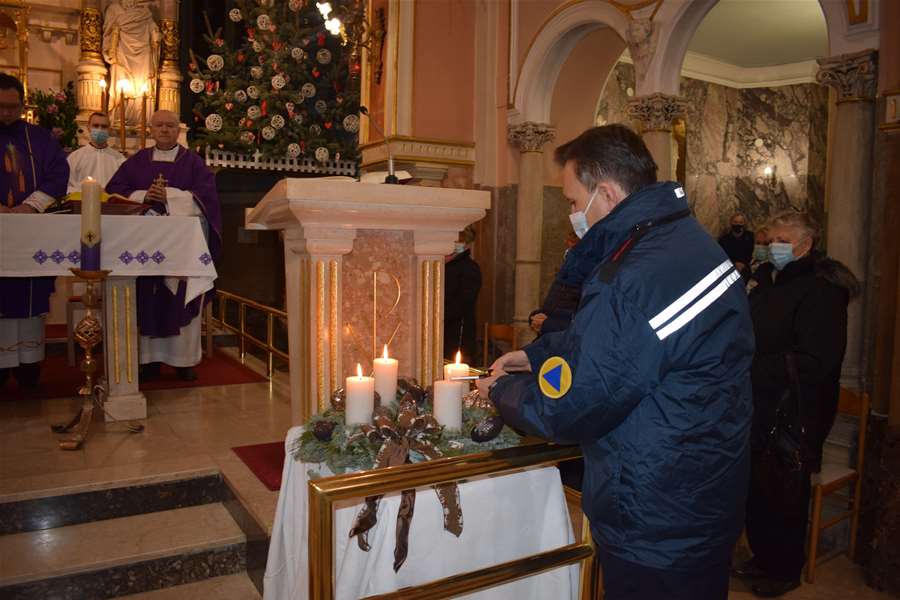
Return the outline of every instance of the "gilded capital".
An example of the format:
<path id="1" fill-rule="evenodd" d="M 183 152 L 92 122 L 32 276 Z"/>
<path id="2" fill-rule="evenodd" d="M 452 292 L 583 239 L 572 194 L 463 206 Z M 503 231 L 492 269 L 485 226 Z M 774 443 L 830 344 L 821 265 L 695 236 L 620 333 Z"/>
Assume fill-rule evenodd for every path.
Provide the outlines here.
<path id="1" fill-rule="evenodd" d="M 627 111 L 629 118 L 640 123 L 644 131 L 671 131 L 673 121 L 684 116 L 686 108 L 686 102 L 684 98 L 658 93 L 647 96 L 638 97 L 629 101 Z"/>
<path id="2" fill-rule="evenodd" d="M 82 58 L 90 58 L 101 59 L 101 54 L 102 22 L 100 11 L 96 8 L 84 8 L 81 13 L 80 28 L 80 49 Z"/>
<path id="3" fill-rule="evenodd" d="M 169 19 L 164 19 L 160 21 L 160 26 L 162 41 L 162 62 L 164 66 L 173 66 L 178 68 L 179 60 L 179 38 L 177 24 L 175 20 Z"/>
<path id="4" fill-rule="evenodd" d="M 855 101 L 862 100 L 869 101 L 874 100 L 877 83 L 877 50 L 865 50 L 859 52 L 821 59 L 817 59 L 819 66 L 816 78 L 820 84 L 833 88 L 838 94 L 837 102 Z"/>
<path id="5" fill-rule="evenodd" d="M 507 130 L 509 143 L 519 149 L 521 153 L 532 152 L 542 152 L 543 146 L 555 139 L 556 129 L 547 124 L 532 122 L 525 122 L 517 125 L 509 125 Z"/>

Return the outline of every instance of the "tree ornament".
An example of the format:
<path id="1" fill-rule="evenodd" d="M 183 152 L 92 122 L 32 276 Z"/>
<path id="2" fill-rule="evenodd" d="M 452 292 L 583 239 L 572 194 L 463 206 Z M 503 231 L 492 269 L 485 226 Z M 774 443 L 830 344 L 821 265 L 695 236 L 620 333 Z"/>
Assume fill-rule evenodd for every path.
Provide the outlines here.
<path id="1" fill-rule="evenodd" d="M 209 95 L 213 95 L 215 92 L 215 83 L 212 81 L 208 80 L 205 82 L 206 94 Z"/>
<path id="2" fill-rule="evenodd" d="M 279 114 L 277 114 L 272 117 L 270 122 L 272 127 L 276 129 L 280 129 L 284 127 L 285 123 L 285 120 L 283 116 Z"/>
<path id="3" fill-rule="evenodd" d="M 326 44 L 326 37 L 324 33 L 320 31 L 321 32 L 317 32 L 317 43 L 319 47 L 324 47 Z"/>
<path id="4" fill-rule="evenodd" d="M 252 119 L 258 119 L 261 115 L 261 111 L 259 106 L 255 105 L 251 105 L 247 110 L 247 116 Z"/>
<path id="5" fill-rule="evenodd" d="M 236 60 L 238 64 L 242 64 L 244 63 L 246 59 L 246 55 L 242 52 L 238 52 L 236 55 Z"/>
<path id="6" fill-rule="evenodd" d="M 280 41 L 273 41 L 272 44 L 273 50 L 276 52 L 280 51 L 284 46 L 284 42 Z M 277 67 L 277 63 L 275 67 L 276 69 Z"/>
<path id="7" fill-rule="evenodd" d="M 332 121 L 326 121 L 324 124 L 324 126 L 326 130 L 330 130 L 331 129 L 333 125 Z"/>
<path id="8" fill-rule="evenodd" d="M 315 102 L 314 106 L 316 110 L 320 113 L 324 113 L 327 109 L 327 103 L 323 100 L 319 100 Z"/>
<path id="9" fill-rule="evenodd" d="M 256 18 L 256 23 L 257 27 L 261 30 L 268 30 L 271 24 L 271 18 L 266 14 L 261 14 Z"/>
<path id="10" fill-rule="evenodd" d="M 264 73 L 262 66 L 254 66 L 249 69 L 252 79 L 261 79 Z"/>
<path id="11" fill-rule="evenodd" d="M 280 74 L 274 76 L 271 80 L 271 84 L 274 89 L 279 90 L 284 88 L 286 84 L 285 78 Z"/>
<path id="12" fill-rule="evenodd" d="M 319 78 L 321 74 L 321 73 L 317 67 L 314 67 L 312 70 L 312 74 L 315 78 Z"/>
<path id="13" fill-rule="evenodd" d="M 317 124 L 312 124 L 309 129 L 310 133 L 314 136 L 318 136 L 321 135 L 322 131 L 321 127 Z"/>
<path id="14" fill-rule="evenodd" d="M 217 38 L 214 43 L 217 47 L 223 47 L 225 43 L 223 39 L 221 38 Z"/>
<path id="15" fill-rule="evenodd" d="M 294 12 L 298 12 L 302 6 L 302 0 L 289 0 L 288 4 L 288 8 L 292 11 Z"/>
<path id="16" fill-rule="evenodd" d="M 207 65 L 211 71 L 215 72 L 219 71 L 223 68 L 225 63 L 223 57 L 217 54 L 211 54 L 207 59 Z"/>
<path id="17" fill-rule="evenodd" d="M 287 148 L 287 155 L 291 158 L 296 158 L 300 156 L 301 152 L 301 148 L 299 144 L 295 143 L 290 143 Z"/>
<path id="18" fill-rule="evenodd" d="M 255 29 L 251 27 L 247 27 L 246 30 L 248 40 L 253 41 L 255 40 Z"/>
<path id="19" fill-rule="evenodd" d="M 226 110 L 230 111 L 232 110 L 234 106 L 233 103 L 230 102 L 226 102 L 224 106 L 225 106 Z"/>
<path id="20" fill-rule="evenodd" d="M 193 78 L 190 83 L 189 86 L 192 92 L 196 93 L 200 93 L 204 91 L 205 87 L 204 80 L 197 78 Z"/>
<path id="21" fill-rule="evenodd" d="M 292 102 L 289 101 L 285 103 L 285 109 L 290 113 L 294 111 L 295 106 L 296 105 Z"/>
<path id="22" fill-rule="evenodd" d="M 265 65 L 266 63 L 266 58 L 264 55 L 260 54 L 258 57 L 258 64 L 261 65 Z"/>
<path id="23" fill-rule="evenodd" d="M 273 139 L 276 135 L 276 130 L 270 126 L 264 126 L 261 132 L 263 138 L 268 141 Z"/>
<path id="24" fill-rule="evenodd" d="M 351 74 L 354 78 L 359 76 L 361 72 L 361 64 L 358 62 L 353 62 L 350 66 L 350 72 Z"/>
<path id="25" fill-rule="evenodd" d="M 229 11 L 229 17 L 232 21 L 236 23 L 241 21 L 243 17 L 241 12 L 239 8 L 234 8 Z"/>
<path id="26" fill-rule="evenodd" d="M 356 133 L 359 129 L 360 121 L 358 115 L 354 114 L 349 115 L 345 116 L 342 122 L 343 128 L 347 131 L 351 133 Z"/>
<path id="27" fill-rule="evenodd" d="M 324 162 L 328 161 L 330 155 L 328 149 L 324 147 L 318 147 L 315 152 L 315 158 L 320 162 Z"/>
<path id="28" fill-rule="evenodd" d="M 265 117 L 268 113 L 267 101 L 264 99 L 261 103 L 261 114 Z"/>
<path id="29" fill-rule="evenodd" d="M 256 99 L 259 98 L 260 92 L 259 94 L 259 89 L 255 86 L 252 85 L 247 88 L 246 92 L 248 97 L 252 99 Z"/>
<path id="30" fill-rule="evenodd" d="M 259 41 L 258 40 L 254 40 L 252 44 L 252 47 L 255 52 L 260 53 L 264 48 L 263 44 Z"/>
<path id="31" fill-rule="evenodd" d="M 250 131 L 245 131 L 241 133 L 241 140 L 245 143 L 250 144 L 255 141 L 255 134 Z"/>
<path id="32" fill-rule="evenodd" d="M 316 58 L 319 63 L 324 65 L 329 64 L 332 60 L 332 55 L 331 51 L 326 48 L 322 48 L 316 52 Z"/>
<path id="33" fill-rule="evenodd" d="M 234 92 L 234 99 L 241 103 L 246 102 L 248 96 L 247 94 L 244 90 L 240 89 Z"/>
<path id="34" fill-rule="evenodd" d="M 335 98 L 336 103 L 339 105 L 343 104 L 344 100 L 344 98 L 342 94 L 337 94 Z"/>
<path id="35" fill-rule="evenodd" d="M 302 48 L 298 47 L 294 47 L 291 51 L 291 57 L 297 61 L 302 61 L 304 58 L 305 52 Z"/>
<path id="36" fill-rule="evenodd" d="M 292 120 L 298 125 L 302 125 L 304 121 L 304 117 L 301 113 L 297 113 L 292 116 Z"/>
<path id="37" fill-rule="evenodd" d="M 315 97 L 316 93 L 316 88 L 314 84 L 308 82 L 304 84 L 301 88 L 301 93 L 305 99 Z"/>
<path id="38" fill-rule="evenodd" d="M 215 132 L 221 130 L 223 123 L 223 119 L 218 113 L 214 113 L 207 116 L 205 120 L 205 125 L 208 130 Z"/>

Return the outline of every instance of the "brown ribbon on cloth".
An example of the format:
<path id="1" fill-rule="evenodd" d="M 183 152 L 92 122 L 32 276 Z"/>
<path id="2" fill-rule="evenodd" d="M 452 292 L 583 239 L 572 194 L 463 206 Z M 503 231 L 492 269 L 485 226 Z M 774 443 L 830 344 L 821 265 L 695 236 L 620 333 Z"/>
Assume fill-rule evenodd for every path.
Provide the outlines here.
<path id="1" fill-rule="evenodd" d="M 410 451 L 418 452 L 429 460 L 442 457 L 440 450 L 423 436 L 438 434 L 440 426 L 432 415 L 420 415 L 414 402 L 401 402 L 397 421 L 392 420 L 387 409 L 380 407 L 375 410 L 374 426 L 362 425 L 359 432 L 350 438 L 351 442 L 359 436 L 365 436 L 371 441 L 381 443 L 373 468 L 396 466 L 411 462 L 409 456 Z M 415 489 L 402 490 L 396 528 L 396 538 L 393 567 L 396 573 L 406 560 L 408 553 L 408 538 L 415 505 Z M 458 486 L 454 483 L 434 487 L 443 508 L 443 527 L 458 537 L 464 528 Z M 368 531 L 376 525 L 378 504 L 382 496 L 366 497 L 365 505 L 360 512 L 350 533 L 350 537 L 356 536 L 360 549 L 367 552 L 370 548 L 367 537 Z"/>

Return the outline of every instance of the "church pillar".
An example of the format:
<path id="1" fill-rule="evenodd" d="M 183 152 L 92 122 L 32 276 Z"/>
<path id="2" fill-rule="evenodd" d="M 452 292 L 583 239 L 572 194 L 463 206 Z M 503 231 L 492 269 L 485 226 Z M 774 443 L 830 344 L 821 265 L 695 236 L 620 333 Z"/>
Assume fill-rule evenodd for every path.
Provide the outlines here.
<path id="1" fill-rule="evenodd" d="M 415 330 L 419 338 L 415 341 L 414 354 L 416 358 L 416 366 L 415 375 L 423 386 L 430 385 L 434 380 L 443 378 L 444 288 L 444 257 L 452 251 L 453 243 L 458 239 L 458 232 L 454 230 L 447 231 L 414 231 L 414 251 L 416 259 L 416 306 L 417 324 Z M 475 357 L 465 357 L 463 362 L 475 363 Z"/>
<path id="2" fill-rule="evenodd" d="M 662 181 L 675 180 L 675 163 L 677 156 L 674 150 L 674 140 L 672 134 L 673 120 L 684 116 L 686 103 L 685 99 L 660 93 L 656 93 L 651 95 L 635 98 L 629 101 L 628 108 L 628 115 L 631 119 L 640 123 L 642 137 L 659 168 L 658 179 Z"/>
<path id="3" fill-rule="evenodd" d="M 832 160 L 828 184 L 829 194 L 827 201 L 827 251 L 830 256 L 844 263 L 860 279 L 864 290 L 867 273 L 869 210 L 872 181 L 872 167 L 874 132 L 874 99 L 876 84 L 876 52 L 871 50 L 818 60 L 817 81 L 833 89 L 837 94 L 834 122 L 834 139 L 830 141 Z M 864 328 L 864 301 L 860 299 L 850 304 L 848 312 L 847 348 L 842 370 L 842 383 L 848 387 L 864 389 L 864 372 L 862 368 Z"/>
<path id="4" fill-rule="evenodd" d="M 101 56 L 102 20 L 99 5 L 99 0 L 84 0 L 80 20 L 80 59 L 76 69 L 77 75 L 76 98 L 79 111 L 76 121 L 81 125 L 86 125 L 89 117 L 92 112 L 103 110 L 102 95 L 99 82 L 107 77 L 107 69 Z"/>
<path id="5" fill-rule="evenodd" d="M 351 252 L 357 230 L 306 227 L 286 230 L 284 242 L 286 283 L 286 298 L 300 300 L 288 303 L 290 392 L 292 424 L 304 423 L 311 415 L 328 409 L 331 392 L 343 386 L 342 374 L 341 289 L 343 256 Z"/>
<path id="6" fill-rule="evenodd" d="M 543 146 L 555 139 L 555 129 L 546 124 L 531 122 L 508 126 L 508 141 L 520 151 L 518 174 L 519 181 L 516 209 L 516 237 L 514 323 L 520 331 L 520 340 L 529 339 L 528 317 L 530 313 L 540 306 L 540 275 L 542 251 L 543 187 Z"/>
<path id="7" fill-rule="evenodd" d="M 180 86 L 183 79 L 179 62 L 178 5 L 176 0 L 162 0 L 161 5 L 161 15 L 160 28 L 162 40 L 160 60 L 160 65 L 158 99 L 158 108 L 162 110 L 168 110 L 180 116 Z"/>

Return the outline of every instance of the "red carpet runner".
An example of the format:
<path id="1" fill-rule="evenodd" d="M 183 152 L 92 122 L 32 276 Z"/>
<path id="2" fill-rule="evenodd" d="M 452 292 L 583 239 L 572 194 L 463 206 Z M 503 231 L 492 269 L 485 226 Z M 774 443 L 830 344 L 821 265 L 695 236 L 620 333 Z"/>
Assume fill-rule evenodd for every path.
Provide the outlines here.
<path id="1" fill-rule="evenodd" d="M 284 441 L 234 447 L 232 449 L 262 483 L 271 491 L 280 491 L 282 474 L 285 458 Z"/>
<path id="2" fill-rule="evenodd" d="M 195 369 L 198 377 L 196 381 L 188 382 L 178 379 L 174 369 L 164 365 L 160 378 L 140 385 L 142 391 L 265 382 L 266 378 L 245 366 L 235 359 L 217 352 L 211 357 L 205 357 Z M 11 375 L 4 387 L 0 389 L 0 400 L 11 400 L 44 399 L 75 396 L 77 388 L 83 382 L 84 377 L 79 368 L 67 366 L 65 355 L 51 355 L 48 351 L 48 356 L 42 364 L 41 381 L 39 389 L 32 391 L 20 389 Z M 102 373 L 102 362 L 100 368 Z"/>

